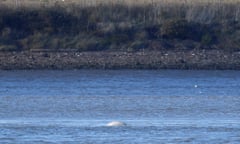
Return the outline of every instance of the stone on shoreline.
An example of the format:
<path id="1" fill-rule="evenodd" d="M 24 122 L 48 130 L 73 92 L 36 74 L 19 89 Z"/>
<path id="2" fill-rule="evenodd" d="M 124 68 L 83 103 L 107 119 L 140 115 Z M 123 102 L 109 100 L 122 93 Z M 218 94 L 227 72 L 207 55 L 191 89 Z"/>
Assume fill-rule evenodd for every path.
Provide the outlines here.
<path id="1" fill-rule="evenodd" d="M 221 69 L 234 70 L 240 70 L 240 52 L 229 52 L 213 50 L 203 50 L 201 51 L 156 51 L 136 52 L 108 52 L 104 51 L 100 52 L 31 52 L 27 51 L 19 52 L 0 52 L 0 69 L 3 70 L 33 69 L 56 69 L 60 70 L 71 69 L 198 69 L 210 69 L 217 70 L 215 69 L 223 70 Z"/>

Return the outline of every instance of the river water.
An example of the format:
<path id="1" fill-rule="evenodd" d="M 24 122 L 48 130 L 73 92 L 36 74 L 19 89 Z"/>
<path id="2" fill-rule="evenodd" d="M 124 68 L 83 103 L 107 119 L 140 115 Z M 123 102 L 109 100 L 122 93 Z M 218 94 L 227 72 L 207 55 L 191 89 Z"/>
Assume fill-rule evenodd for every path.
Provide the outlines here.
<path id="1" fill-rule="evenodd" d="M 228 143 L 235 144 L 240 143 L 240 71 L 188 71 L 166 70 L 153 71 L 143 70 L 82 70 L 60 71 L 42 71 L 0 71 L 0 144 L 63 144 L 67 143 L 74 144 L 90 144 L 95 143 L 99 144 L 112 143 L 116 144 L 163 143 L 170 143 L 174 144 L 185 143 Z M 127 124 L 125 127 L 106 127 L 107 123 L 112 121 L 121 121 Z"/>

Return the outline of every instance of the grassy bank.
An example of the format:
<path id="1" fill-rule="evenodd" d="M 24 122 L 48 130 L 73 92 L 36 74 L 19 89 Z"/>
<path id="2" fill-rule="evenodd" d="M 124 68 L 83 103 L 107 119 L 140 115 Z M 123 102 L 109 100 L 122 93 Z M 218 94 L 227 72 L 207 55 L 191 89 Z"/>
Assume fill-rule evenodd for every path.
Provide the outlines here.
<path id="1" fill-rule="evenodd" d="M 137 1 L 133 0 L 127 1 L 123 0 L 109 1 L 111 0 L 100 1 L 92 0 L 88 1 L 84 0 L 76 2 L 72 1 L 33 1 L 18 1 L 18 4 L 8 0 L 1 0 L 0 5 L 0 51 L 22 51 L 26 50 L 35 51 L 121 51 L 164 50 L 176 50 L 211 49 L 231 51 L 236 51 L 240 50 L 240 1 L 234 0 L 230 1 L 204 0 L 199 1 L 193 0 L 181 0 L 177 1 L 157 0 L 143 0 Z"/>

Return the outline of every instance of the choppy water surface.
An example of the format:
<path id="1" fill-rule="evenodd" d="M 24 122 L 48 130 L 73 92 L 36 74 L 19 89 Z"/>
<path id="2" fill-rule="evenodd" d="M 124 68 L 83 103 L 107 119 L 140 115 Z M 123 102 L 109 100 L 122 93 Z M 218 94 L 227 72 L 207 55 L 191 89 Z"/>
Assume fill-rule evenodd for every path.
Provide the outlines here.
<path id="1" fill-rule="evenodd" d="M 102 144 L 107 143 L 182 143 L 240 143 L 240 71 L 176 71 L 172 70 L 156 71 L 145 71 L 127 70 L 119 71 L 83 70 L 81 71 L 0 71 L 0 143 L 7 144 L 33 144 L 85 143 L 98 143 Z M 123 121 L 128 125 L 124 127 L 106 127 L 107 123 L 114 120 Z"/>

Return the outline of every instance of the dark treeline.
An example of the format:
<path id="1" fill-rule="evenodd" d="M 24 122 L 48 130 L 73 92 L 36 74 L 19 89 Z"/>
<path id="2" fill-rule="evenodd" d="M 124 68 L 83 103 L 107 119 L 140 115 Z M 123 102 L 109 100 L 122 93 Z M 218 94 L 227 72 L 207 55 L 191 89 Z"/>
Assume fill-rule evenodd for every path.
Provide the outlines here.
<path id="1" fill-rule="evenodd" d="M 65 50 L 84 51 L 98 51 L 102 50 L 119 51 L 136 51 L 144 49 L 149 50 L 181 50 L 204 49 L 221 49 L 231 51 L 235 51 L 240 50 L 240 3 L 224 3 L 221 5 L 207 3 L 195 5 L 187 4 L 174 4 L 164 5 L 158 4 L 136 5 L 130 6 L 122 4 L 118 4 L 110 5 L 106 4 L 89 6 L 84 7 L 71 5 L 64 5 L 66 6 L 57 5 L 50 7 L 44 7 L 34 8 L 26 7 L 12 8 L 0 7 L 0 51 L 44 50 L 59 51 Z"/>

